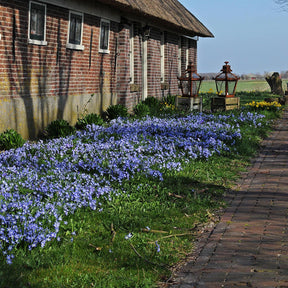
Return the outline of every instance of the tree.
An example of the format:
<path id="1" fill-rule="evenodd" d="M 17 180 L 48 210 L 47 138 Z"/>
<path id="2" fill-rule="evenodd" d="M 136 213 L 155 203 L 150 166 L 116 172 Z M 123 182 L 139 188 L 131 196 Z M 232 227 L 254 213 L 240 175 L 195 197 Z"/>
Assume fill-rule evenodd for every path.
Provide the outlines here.
<path id="1" fill-rule="evenodd" d="M 278 95 L 283 96 L 284 94 L 282 86 L 282 81 L 278 72 L 274 72 L 271 76 L 268 76 L 265 78 L 269 85 L 271 89 L 271 93 L 274 94 Z"/>

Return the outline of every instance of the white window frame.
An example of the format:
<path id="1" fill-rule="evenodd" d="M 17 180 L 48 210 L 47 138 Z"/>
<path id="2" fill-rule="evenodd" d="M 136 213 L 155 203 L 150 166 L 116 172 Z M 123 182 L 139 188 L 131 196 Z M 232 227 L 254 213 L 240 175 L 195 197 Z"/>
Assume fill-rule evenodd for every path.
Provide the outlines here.
<path id="1" fill-rule="evenodd" d="M 134 24 L 131 24 L 129 28 L 129 51 L 130 69 L 130 84 L 134 84 Z"/>
<path id="2" fill-rule="evenodd" d="M 46 23 L 47 5 L 45 4 L 33 1 L 30 1 L 29 3 L 29 7 L 28 32 L 28 43 L 30 44 L 46 46 L 47 45 L 46 36 Z M 31 10 L 33 3 L 34 5 L 43 6 L 44 8 L 44 21 L 43 30 L 44 28 L 43 35 L 44 40 L 35 39 L 31 39 Z"/>
<path id="3" fill-rule="evenodd" d="M 109 47 L 110 37 L 110 21 L 105 19 L 101 19 L 100 24 L 99 42 L 99 52 L 102 53 L 106 53 L 106 54 L 110 53 Z M 103 23 L 108 24 L 108 37 L 107 41 L 108 41 L 107 45 L 107 49 L 105 49 L 101 48 L 102 42 L 102 25 Z"/>
<path id="4" fill-rule="evenodd" d="M 190 55 L 189 51 L 190 49 L 190 45 L 189 41 L 190 42 L 188 38 L 184 38 L 186 39 L 186 57 L 185 61 L 186 59 L 185 66 L 185 70 L 186 70 L 189 64 L 189 53 Z"/>
<path id="5" fill-rule="evenodd" d="M 179 36 L 178 43 L 178 76 L 181 76 L 182 74 L 182 60 L 181 62 L 182 58 L 181 60 L 182 52 L 182 38 L 183 37 Z"/>
<path id="6" fill-rule="evenodd" d="M 83 32 L 84 14 L 82 13 L 70 10 L 69 13 L 68 31 L 67 41 L 66 46 L 66 48 L 74 50 L 84 50 L 84 46 L 82 45 L 83 33 Z M 73 14 L 81 17 L 81 29 L 80 44 L 71 43 L 69 42 L 70 38 L 71 15 Z"/>
<path id="7" fill-rule="evenodd" d="M 164 83 L 165 81 L 165 35 L 164 31 L 161 32 L 160 45 L 160 67 L 161 79 L 161 83 Z"/>

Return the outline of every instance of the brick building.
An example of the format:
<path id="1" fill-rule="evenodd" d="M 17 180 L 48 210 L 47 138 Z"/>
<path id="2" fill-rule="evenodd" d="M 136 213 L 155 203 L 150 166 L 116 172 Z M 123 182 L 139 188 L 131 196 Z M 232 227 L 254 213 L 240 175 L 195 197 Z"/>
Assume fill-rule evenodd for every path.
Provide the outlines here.
<path id="1" fill-rule="evenodd" d="M 197 41 L 199 37 L 213 37 L 212 33 L 184 7 L 176 0 L 81 0 L 1 0 L 0 7 L 0 132 L 10 128 L 15 129 L 26 138 L 35 138 L 41 130 L 54 120 L 63 118 L 73 125 L 86 107 L 89 113 L 101 113 L 111 104 L 121 103 L 131 109 L 140 101 L 149 96 L 160 98 L 168 94 L 174 95 L 179 94 L 177 78 L 185 69 L 190 60 L 197 65 Z"/>

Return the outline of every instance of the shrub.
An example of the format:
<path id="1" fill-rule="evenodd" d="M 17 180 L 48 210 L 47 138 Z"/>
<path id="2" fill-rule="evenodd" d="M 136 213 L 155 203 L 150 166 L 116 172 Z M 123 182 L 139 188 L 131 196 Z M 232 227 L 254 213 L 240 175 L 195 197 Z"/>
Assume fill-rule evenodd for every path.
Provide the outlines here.
<path id="1" fill-rule="evenodd" d="M 141 102 L 142 103 L 137 104 L 134 108 L 134 112 L 137 117 L 143 117 L 149 114 L 150 112 L 149 106 Z"/>
<path id="2" fill-rule="evenodd" d="M 167 97 L 163 97 L 163 101 L 162 102 L 167 104 L 165 105 L 169 105 L 174 106 L 176 105 L 176 96 L 170 95 L 165 96 Z"/>
<path id="3" fill-rule="evenodd" d="M 6 150 L 14 148 L 22 147 L 25 142 L 25 141 L 20 134 L 16 131 L 12 129 L 9 129 L 0 134 L 0 150 Z"/>
<path id="4" fill-rule="evenodd" d="M 45 130 L 46 134 L 46 138 L 53 138 L 64 137 L 72 134 L 75 132 L 75 128 L 70 125 L 66 120 L 62 119 L 58 119 L 58 120 L 53 121 L 49 124 Z"/>
<path id="5" fill-rule="evenodd" d="M 107 108 L 106 112 L 109 119 L 110 120 L 115 119 L 119 117 L 123 117 L 124 118 L 129 116 L 127 107 L 123 106 L 125 105 L 118 104 L 116 105 L 111 105 Z"/>
<path id="6" fill-rule="evenodd" d="M 176 108 L 176 96 L 168 95 L 166 96 L 168 97 L 163 97 L 163 99 L 161 103 L 160 111 L 162 112 L 166 112 L 164 113 L 167 114 L 175 112 Z"/>
<path id="7" fill-rule="evenodd" d="M 150 111 L 149 112 L 150 115 L 153 116 L 157 116 L 159 115 L 161 111 L 160 112 L 161 106 L 162 106 L 160 101 L 154 97 L 147 97 L 142 103 L 148 106 Z"/>
<path id="8" fill-rule="evenodd" d="M 152 108 L 159 107 L 160 105 L 160 101 L 154 97 L 148 97 L 142 102 L 145 104 L 149 107 Z"/>
<path id="9" fill-rule="evenodd" d="M 97 125 L 101 125 L 105 122 L 104 121 L 99 114 L 91 113 L 77 120 L 75 127 L 78 129 L 86 129 L 84 128 L 88 125 L 94 124 Z"/>

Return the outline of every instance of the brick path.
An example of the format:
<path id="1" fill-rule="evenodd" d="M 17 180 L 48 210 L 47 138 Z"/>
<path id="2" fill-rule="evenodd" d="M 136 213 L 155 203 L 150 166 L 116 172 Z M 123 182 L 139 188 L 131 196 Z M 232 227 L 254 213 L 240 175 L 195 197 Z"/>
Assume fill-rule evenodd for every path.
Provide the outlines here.
<path id="1" fill-rule="evenodd" d="M 189 262 L 179 269 L 170 287 L 177 288 L 188 288 L 253 287 L 261 288 L 265 287 L 278 288 L 288 287 L 288 113 L 286 110 L 282 119 L 278 121 L 274 130 L 263 143 L 263 148 L 242 180 L 238 188 L 229 195 L 229 204 L 219 223 L 205 237 L 201 237 L 196 249 Z"/>

